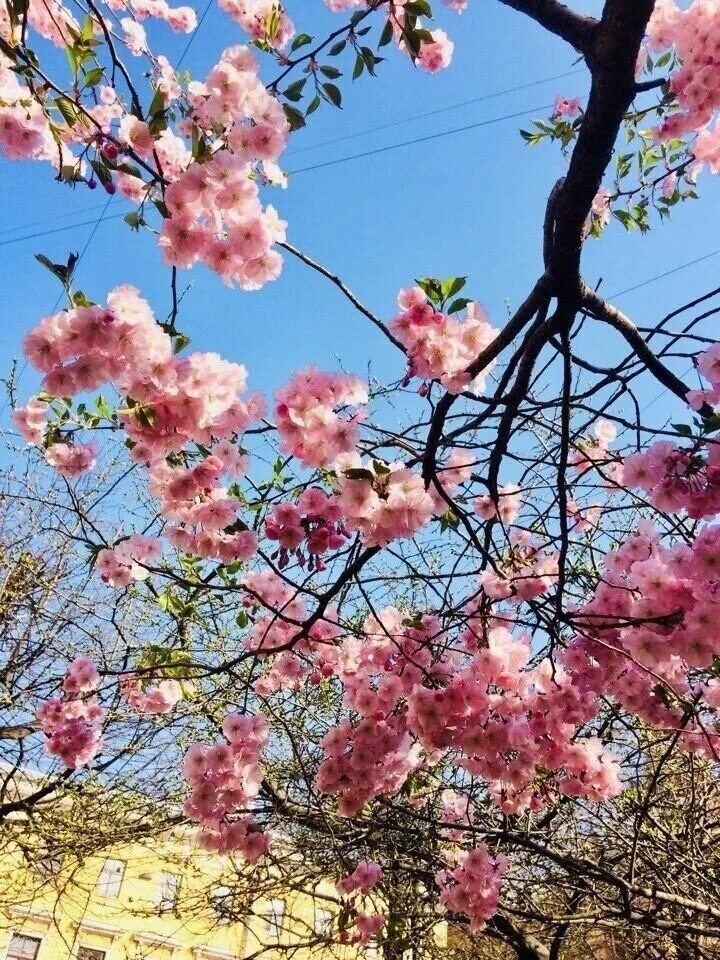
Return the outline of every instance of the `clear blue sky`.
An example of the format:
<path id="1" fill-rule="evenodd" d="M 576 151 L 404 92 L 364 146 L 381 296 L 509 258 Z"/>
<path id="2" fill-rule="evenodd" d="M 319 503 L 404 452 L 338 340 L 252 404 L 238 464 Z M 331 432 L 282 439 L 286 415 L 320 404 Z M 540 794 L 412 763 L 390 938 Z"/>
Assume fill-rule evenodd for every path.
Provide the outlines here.
<path id="1" fill-rule="evenodd" d="M 504 322 L 507 301 L 516 306 L 540 271 L 540 233 L 545 197 L 566 163 L 553 145 L 529 149 L 517 134 L 527 118 L 507 120 L 370 156 L 296 173 L 286 191 L 275 190 L 269 198 L 289 222 L 289 240 L 340 274 L 367 304 L 385 319 L 392 315 L 396 290 L 421 275 L 468 275 L 468 293 L 485 304 L 497 326 Z M 389 46 L 377 79 L 366 77 L 352 84 L 350 57 L 332 60 L 349 75 L 341 80 L 345 109 L 322 108 L 292 141 L 283 166 L 292 171 L 525 110 L 542 117 L 556 93 L 585 96 L 588 81 L 583 73 L 455 109 L 454 104 L 575 69 L 573 51 L 511 10 L 487 0 L 473 0 L 461 18 L 444 11 L 440 21 L 457 42 L 452 68 L 431 78 Z M 325 280 L 289 258 L 281 278 L 255 294 L 227 288 L 203 267 L 181 274 L 181 285 L 193 284 L 183 303 L 179 327 L 192 335 L 194 348 L 216 350 L 249 367 L 252 386 L 268 392 L 308 361 L 332 368 L 338 356 L 347 368 L 363 374 L 370 358 L 379 377 L 399 377 L 402 360 Z M 4 218 L 0 230 L 0 266 L 3 278 L 1 371 L 7 370 L 25 331 L 56 303 L 58 285 L 32 258 L 37 251 L 59 260 L 84 247 L 93 225 L 79 226 L 39 238 L 7 243 L 17 237 L 97 218 L 104 194 L 54 183 L 49 165 L 0 161 Z M 673 221 L 642 237 L 613 223 L 602 240 L 588 242 L 584 263 L 587 280 L 603 279 L 603 290 L 610 295 L 719 248 L 717 229 L 720 200 L 717 179 L 705 174 L 700 181 L 703 200 L 676 208 Z M 152 236 L 132 234 L 121 219 L 103 219 L 78 271 L 78 285 L 99 301 L 115 283 L 137 284 L 162 317 L 169 308 L 168 275 Z M 669 308 L 709 289 L 720 277 L 720 255 L 621 298 L 619 302 L 640 324 L 651 322 Z M 183 64 L 200 79 L 223 45 L 243 40 L 240 30 L 213 4 Z M 321 0 L 287 0 L 297 27 L 319 37 L 343 22 L 323 8 Z M 186 40 L 171 38 L 163 24 L 153 24 L 148 29 L 155 50 L 181 50 Z M 603 328 L 585 348 L 606 354 L 608 331 Z M 26 397 L 38 381 L 29 368 L 21 380 L 21 396 Z M 392 122 L 398 126 L 335 143 L 328 142 Z M 398 123 L 433 109 L 441 111 L 428 118 Z"/>

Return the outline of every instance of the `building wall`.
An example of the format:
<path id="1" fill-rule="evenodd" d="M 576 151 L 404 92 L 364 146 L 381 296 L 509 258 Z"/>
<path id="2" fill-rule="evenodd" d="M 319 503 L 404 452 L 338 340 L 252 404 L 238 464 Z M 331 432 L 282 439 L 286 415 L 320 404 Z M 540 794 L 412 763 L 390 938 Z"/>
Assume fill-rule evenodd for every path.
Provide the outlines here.
<path id="1" fill-rule="evenodd" d="M 213 892 L 222 893 L 218 888 L 239 884 L 236 873 L 231 881 L 226 858 L 198 853 L 189 840 L 173 837 L 152 843 L 126 844 L 74 864 L 46 864 L 44 870 L 26 865 L 20 846 L 0 853 L 0 960 L 5 959 L 14 933 L 42 939 L 37 960 L 77 960 L 83 947 L 101 951 L 98 960 L 233 960 L 245 960 L 265 948 L 267 957 L 287 952 L 273 948 L 321 940 L 315 932 L 317 903 L 311 894 L 273 890 L 271 881 L 256 898 L 246 890 L 244 904 L 251 909 L 238 920 L 228 921 L 212 907 Z M 124 870 L 118 896 L 104 894 L 97 887 L 106 859 L 122 861 Z M 176 906 L 162 910 L 157 904 L 163 872 L 181 877 Z M 289 951 L 298 960 L 323 952 L 328 956 L 357 956 L 356 950 L 316 946 Z M 280 934 L 271 929 L 264 915 L 271 912 L 270 895 L 285 906 Z M 317 909 L 328 909 L 328 901 L 322 900 Z"/>

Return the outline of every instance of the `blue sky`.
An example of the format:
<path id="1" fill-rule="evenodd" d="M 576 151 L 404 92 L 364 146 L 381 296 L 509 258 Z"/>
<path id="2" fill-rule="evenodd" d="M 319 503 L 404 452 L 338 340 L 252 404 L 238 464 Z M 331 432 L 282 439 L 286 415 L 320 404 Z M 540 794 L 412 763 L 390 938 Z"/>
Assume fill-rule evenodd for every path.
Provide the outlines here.
<path id="1" fill-rule="evenodd" d="M 452 67 L 434 78 L 414 69 L 406 58 L 389 46 L 377 77 L 350 82 L 351 58 L 331 60 L 342 69 L 343 111 L 323 107 L 291 142 L 282 166 L 295 173 L 287 190 L 267 196 L 289 223 L 289 240 L 340 275 L 367 305 L 385 319 L 392 316 L 397 289 L 421 275 L 468 275 L 467 293 L 486 305 L 496 326 L 502 325 L 508 308 L 522 300 L 540 271 L 541 225 L 546 195 L 567 164 L 552 144 L 528 149 L 517 132 L 531 117 L 503 121 L 344 162 L 341 158 L 524 111 L 543 117 L 556 93 L 585 96 L 588 82 L 584 72 L 455 109 L 454 104 L 578 69 L 570 48 L 503 5 L 473 0 L 461 18 L 444 11 L 440 21 L 457 42 Z M 255 294 L 227 288 L 203 267 L 181 274 L 181 286 L 193 284 L 183 303 L 179 327 L 192 336 L 194 348 L 215 350 L 249 367 L 251 386 L 270 392 L 306 362 L 335 368 L 338 356 L 346 368 L 363 374 L 370 359 L 377 376 L 394 379 L 402 374 L 402 360 L 326 280 L 288 258 L 281 278 Z M 85 246 L 105 198 L 100 192 L 54 184 L 49 165 L 2 161 L 0 169 L 4 216 L 0 232 L 0 269 L 3 275 L 1 372 L 8 368 L 25 331 L 54 306 L 58 293 L 57 282 L 34 261 L 36 251 L 58 260 Z M 705 174 L 700 181 L 703 200 L 676 208 L 673 221 L 642 237 L 613 223 L 602 240 L 587 242 L 584 273 L 592 284 L 602 277 L 605 294 L 615 293 L 720 248 L 717 231 L 720 197 L 717 179 Z M 78 271 L 77 284 L 99 301 L 114 284 L 135 283 L 162 317 L 169 308 L 168 274 L 152 236 L 131 233 L 122 220 L 109 218 L 122 207 L 116 203 L 98 226 Z M 720 273 L 720 255 L 621 297 L 618 303 L 640 324 L 650 323 L 668 309 L 712 287 Z M 182 65 L 201 78 L 224 45 L 242 41 L 241 31 L 213 4 Z M 317 0 L 289 0 L 288 9 L 298 28 L 319 37 L 343 23 Z M 187 41 L 172 37 L 162 23 L 148 28 L 154 48 L 178 53 Z M 609 333 L 603 327 L 584 340 L 587 351 L 606 356 Z M 15 238 L 83 221 L 92 223 L 33 239 Z M 20 395 L 26 397 L 38 381 L 29 368 L 21 380 Z M 362 133 L 382 124 L 395 124 L 375 133 Z M 408 120 L 433 110 L 434 116 Z"/>

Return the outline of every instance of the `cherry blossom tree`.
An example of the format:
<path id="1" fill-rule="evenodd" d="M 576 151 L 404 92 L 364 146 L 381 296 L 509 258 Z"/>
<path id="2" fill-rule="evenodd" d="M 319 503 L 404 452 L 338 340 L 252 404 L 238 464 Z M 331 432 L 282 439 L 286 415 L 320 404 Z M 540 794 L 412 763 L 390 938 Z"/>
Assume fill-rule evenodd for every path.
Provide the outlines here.
<path id="1" fill-rule="evenodd" d="M 130 229 L 155 229 L 168 271 L 173 308 L 164 322 L 131 283 L 89 295 L 75 288 L 76 260 L 45 264 L 62 283 L 68 304 L 27 332 L 25 356 L 43 376 L 41 393 L 14 409 L 13 421 L 42 464 L 79 490 L 119 442 L 140 508 L 128 519 L 120 479 L 105 502 L 114 530 L 83 521 L 79 539 L 110 604 L 142 594 L 175 622 L 175 634 L 101 661 L 79 648 L 54 695 L 30 703 L 48 755 L 78 779 L 125 748 L 113 717 L 120 710 L 130 739 L 165 717 L 204 716 L 205 728 L 184 751 L 185 812 L 203 848 L 260 865 L 293 836 L 340 837 L 343 855 L 327 840 L 343 906 L 333 936 L 354 944 L 385 936 L 389 957 L 408 939 L 409 909 L 434 918 L 439 905 L 469 933 L 498 937 L 520 957 L 558 957 L 577 927 L 622 925 L 646 953 L 657 947 L 701 956 L 720 931 L 720 908 L 706 851 L 678 877 L 671 857 L 645 856 L 651 823 L 655 841 L 673 831 L 651 812 L 668 768 L 703 778 L 711 794 L 720 744 L 720 652 L 713 628 L 718 576 L 720 346 L 711 334 L 718 290 L 706 292 L 642 326 L 601 296 L 582 274 L 583 247 L 617 228 L 648 230 L 698 194 L 700 178 L 718 171 L 720 8 L 714 1 L 606 0 L 597 19 L 550 0 L 501 0 L 578 53 L 592 80 L 587 103 L 559 94 L 552 114 L 521 133 L 528 143 L 557 142 L 567 158 L 567 173 L 549 190 L 542 238 L 543 273 L 529 282 L 527 297 L 503 322 L 465 295 L 477 282 L 464 277 L 410 279 L 384 317 L 375 316 L 335 273 L 287 239 L 287 225 L 265 195 L 287 183 L 281 159 L 289 137 L 319 110 L 342 106 L 343 73 L 376 75 L 393 48 L 430 74 L 449 66 L 454 44 L 438 23 L 466 7 L 460 0 L 434 11 L 426 0 L 326 0 L 341 25 L 322 39 L 295 29 L 297 11 L 271 0 L 221 0 L 247 42 L 226 47 L 206 77 L 193 80 L 151 49 L 141 21 L 155 17 L 177 31 L 195 28 L 194 11 L 157 0 L 81 0 L 73 11 L 57 0 L 10 4 L 0 25 L 0 148 L 7 158 L 48 161 L 61 182 L 120 193 L 137 207 L 126 217 Z M 191 352 L 179 320 L 178 273 L 201 263 L 249 295 L 281 274 L 283 251 L 325 277 L 398 352 L 396 381 L 380 384 L 343 371 L 301 369 L 268 400 L 247 390 L 248 371 L 214 353 Z M 640 399 L 655 387 L 672 395 L 678 421 L 655 423 Z M 605 362 L 587 358 L 587 334 L 600 329 L 610 344 Z M 58 66 L 52 45 L 65 50 L 68 65 Z"/>

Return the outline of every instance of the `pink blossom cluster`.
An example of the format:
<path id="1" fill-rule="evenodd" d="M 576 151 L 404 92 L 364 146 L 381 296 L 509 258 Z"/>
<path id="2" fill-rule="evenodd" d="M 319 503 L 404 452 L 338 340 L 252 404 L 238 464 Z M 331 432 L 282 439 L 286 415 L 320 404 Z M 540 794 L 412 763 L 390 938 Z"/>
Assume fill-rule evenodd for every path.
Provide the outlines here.
<path id="1" fill-rule="evenodd" d="M 447 497 L 451 497 L 460 486 L 472 477 L 473 468 L 476 462 L 476 458 L 471 451 L 457 448 L 451 451 L 446 463 L 437 468 L 436 472 L 437 482 Z M 428 493 L 433 501 L 434 512 L 439 515 L 443 514 L 451 507 L 434 482 L 428 489 Z"/>
<path id="2" fill-rule="evenodd" d="M 48 404 L 38 397 L 31 397 L 25 406 L 15 408 L 12 413 L 12 422 L 18 429 L 24 440 L 29 444 L 39 446 L 43 445 L 48 419 Z"/>
<path id="3" fill-rule="evenodd" d="M 450 392 L 459 393 L 467 389 L 478 391 L 483 389 L 485 377 L 491 368 L 491 363 L 474 379 L 466 372 L 469 365 L 496 338 L 497 330 L 490 325 L 483 309 L 475 303 L 468 304 L 464 320 L 459 320 L 436 309 L 429 301 L 420 286 L 399 291 L 398 301 L 401 311 L 390 323 L 390 328 L 407 350 L 408 360 L 407 383 L 414 376 L 426 381 L 436 379 Z"/>
<path id="4" fill-rule="evenodd" d="M 73 42 L 72 30 L 79 31 L 79 26 L 75 18 L 60 0 L 29 0 L 26 8 L 28 25 L 42 36 L 59 47 L 64 47 L 68 44 Z M 16 45 L 19 39 L 13 32 L 7 8 L 2 8 L 0 12 L 0 37 L 12 46 Z"/>
<path id="5" fill-rule="evenodd" d="M 117 416 L 131 444 L 131 458 L 150 467 L 150 490 L 160 499 L 163 515 L 179 524 L 168 526 L 167 535 L 177 547 L 204 558 L 218 558 L 226 563 L 251 557 L 257 546 L 254 532 L 238 528 L 237 511 L 239 504 L 218 481 L 223 474 L 236 478 L 244 472 L 247 462 L 234 441 L 252 421 L 264 415 L 264 402 L 258 394 L 241 401 L 247 378 L 245 368 L 209 353 L 194 353 L 182 358 L 174 354 L 171 337 L 159 327 L 148 305 L 133 287 L 118 287 L 109 294 L 106 307 L 81 306 L 45 318 L 27 335 L 24 346 L 28 359 L 45 374 L 43 387 L 51 395 L 72 396 L 110 382 L 129 400 Z M 104 579 L 115 586 L 124 586 L 147 575 L 142 566 L 158 558 L 160 545 L 140 536 L 99 554 L 97 567 Z M 45 457 L 64 475 L 74 475 L 89 468 L 94 461 L 94 449 L 53 432 Z M 42 409 L 36 400 L 16 413 L 15 420 L 26 437 L 34 442 L 40 439 Z M 209 454 L 190 468 L 167 463 L 167 454 L 184 454 L 191 443 L 207 446 Z"/>
<path id="6" fill-rule="evenodd" d="M 696 439 L 683 446 L 667 441 L 659 441 L 644 451 L 624 457 L 619 478 L 628 487 L 639 487 L 646 492 L 651 503 L 658 509 L 669 511 L 685 510 L 690 518 L 699 519 L 713 516 L 720 512 L 720 447 L 716 442 Z M 687 399 L 692 407 L 699 410 L 703 404 L 712 405 L 720 401 L 720 343 L 715 343 L 697 357 L 697 369 L 711 384 L 712 389 L 688 391 Z"/>
<path id="7" fill-rule="evenodd" d="M 357 814 L 365 804 L 377 796 L 394 794 L 406 780 L 421 764 L 419 745 L 413 744 L 401 718 L 392 716 L 386 719 L 363 719 L 355 726 L 347 719 L 324 735 L 321 743 L 326 754 L 316 777 L 316 786 L 321 792 L 337 796 L 338 811 L 343 816 L 351 817 Z"/>
<path id="8" fill-rule="evenodd" d="M 331 621 L 336 617 L 336 609 L 330 606 L 326 612 L 327 619 L 318 620 L 307 630 L 301 629 L 300 624 L 282 620 L 282 609 L 257 619 L 245 643 L 246 649 L 258 652 L 260 660 L 273 653 L 269 669 L 252 685 L 256 693 L 267 696 L 279 690 L 298 690 L 307 682 L 316 685 L 336 673 L 338 661 L 336 645 L 341 630 Z M 303 620 L 307 616 L 303 608 Z"/>
<path id="9" fill-rule="evenodd" d="M 249 862 L 254 862 L 268 850 L 270 836 L 257 828 L 252 814 L 247 814 L 237 819 L 230 819 L 235 812 L 244 812 L 258 794 L 263 776 L 259 761 L 261 752 L 268 739 L 269 725 L 262 715 L 230 713 L 223 720 L 223 732 L 227 740 L 210 746 L 195 743 L 188 748 L 182 770 L 191 789 L 183 809 L 188 818 L 200 824 L 199 841 L 202 847 L 208 851 L 224 853 L 240 851 Z"/>
<path id="10" fill-rule="evenodd" d="M 559 94 L 555 97 L 554 104 L 554 117 L 566 117 L 570 119 L 577 117 L 581 110 L 581 102 L 579 98 L 569 98 Z"/>
<path id="11" fill-rule="evenodd" d="M 460 791 L 450 789 L 442 790 L 441 799 L 442 804 L 441 817 L 443 823 L 451 823 L 470 827 L 473 821 L 473 804 L 469 797 Z M 458 842 L 462 840 L 465 834 L 464 830 L 451 828 L 442 830 L 443 837 L 451 842 Z"/>
<path id="12" fill-rule="evenodd" d="M 24 159 L 47 160 L 57 167 L 67 162 L 73 162 L 70 152 L 63 142 L 59 144 L 53 136 L 48 120 L 41 106 L 19 81 L 18 74 L 12 71 L 10 61 L 0 53 L 0 154 L 12 160 Z M 39 1 L 28 4 L 31 18 L 34 12 L 52 8 L 52 4 L 46 5 Z M 4 32 L 0 21 L 0 35 Z"/>
<path id="13" fill-rule="evenodd" d="M 374 461 L 372 468 L 363 466 L 358 456 L 345 458 L 338 474 L 337 484 L 340 510 L 345 519 L 345 525 L 349 531 L 359 531 L 364 544 L 368 546 L 384 546 L 396 539 L 411 538 L 428 523 L 435 511 L 435 500 L 427 491 L 420 475 L 399 463 L 387 465 Z"/>
<path id="14" fill-rule="evenodd" d="M 668 115 L 657 133 L 663 138 L 680 137 L 690 132 L 706 127 L 720 105 L 720 82 L 718 78 L 718 66 L 720 62 L 720 42 L 718 38 L 720 23 L 720 8 L 715 0 L 694 0 L 686 9 L 682 9 L 672 0 L 657 0 L 647 28 L 648 48 L 653 51 L 661 51 L 673 46 L 681 65 L 670 77 L 670 87 L 677 99 L 682 111 Z"/>
<path id="15" fill-rule="evenodd" d="M 440 901 L 447 909 L 465 916 L 470 920 L 469 927 L 471 931 L 481 931 L 497 909 L 500 886 L 507 867 L 507 859 L 500 854 L 493 858 L 484 844 L 480 844 L 464 855 L 456 868 L 443 870 L 436 874 L 436 881 L 440 889 Z"/>
<path id="16" fill-rule="evenodd" d="M 294 33 L 294 27 L 281 4 L 276 0 L 219 0 L 220 6 L 228 15 L 256 40 L 266 42 L 276 50 L 282 50 Z"/>
<path id="17" fill-rule="evenodd" d="M 447 67 L 451 63 L 454 45 L 444 31 L 436 29 L 428 31 L 430 38 L 422 37 L 417 55 L 413 58 L 417 64 L 431 74 Z M 392 26 L 394 38 L 400 50 L 407 54 L 411 53 L 404 39 L 404 32 L 406 28 L 406 14 L 403 9 L 408 0 L 390 0 L 387 10 L 388 19 Z M 335 13 L 367 5 L 367 0 L 325 0 L 326 5 Z M 466 8 L 468 0 L 442 0 L 453 12 L 460 13 Z M 422 26 L 418 20 L 417 27 Z"/>
<path id="18" fill-rule="evenodd" d="M 631 488 L 640 488 L 646 492 L 651 503 L 658 509 L 671 512 L 684 510 L 694 519 L 710 517 L 720 512 L 720 450 L 715 443 L 709 444 L 706 453 L 698 443 L 687 447 L 680 447 L 668 441 L 658 441 L 643 452 L 626 456 L 622 463 L 622 478 L 625 485 Z"/>
<path id="19" fill-rule="evenodd" d="M 162 516 L 176 522 L 165 527 L 166 536 L 175 547 L 189 554 L 208 559 L 216 559 L 226 564 L 249 560 L 257 550 L 257 535 L 236 518 L 240 503 L 220 482 L 222 475 L 237 479 L 247 468 L 247 457 L 240 453 L 237 446 L 225 438 L 210 446 L 208 455 L 191 466 L 173 466 L 163 461 L 150 470 L 150 490 L 160 500 Z M 262 407 L 252 399 L 248 406 L 256 406 L 258 416 Z"/>
<path id="20" fill-rule="evenodd" d="M 127 676 L 120 681 L 120 693 L 123 699 L 138 713 L 155 715 L 169 713 L 172 709 L 183 697 L 183 689 L 179 681 L 171 679 L 163 679 L 158 682 L 144 685 L 142 680 L 135 676 Z"/>
<path id="21" fill-rule="evenodd" d="M 459 765 L 488 782 L 490 792 L 504 813 L 516 813 L 525 809 L 537 809 L 554 799 L 557 792 L 597 800 L 619 793 L 616 763 L 602 751 L 601 743 L 593 738 L 577 739 L 578 727 L 595 717 L 598 699 L 576 694 L 569 676 L 555 669 L 547 658 L 535 667 L 530 666 L 530 645 L 528 636 L 514 637 L 506 628 L 496 627 L 487 632 L 487 646 L 479 649 L 465 668 L 455 671 L 443 687 L 417 685 L 408 698 L 407 725 L 427 750 L 460 750 Z"/>
<path id="22" fill-rule="evenodd" d="M 368 402 L 367 385 L 355 376 L 321 372 L 316 367 L 308 367 L 293 376 L 288 383 L 275 393 L 275 411 L 277 428 L 282 441 L 281 449 L 300 459 L 306 466 L 323 467 L 333 463 L 338 456 L 354 450 L 357 441 L 358 427 L 364 416 L 364 405 Z M 360 407 L 359 411 L 347 417 L 339 416 L 335 408 Z"/>
<path id="23" fill-rule="evenodd" d="M 576 613 L 576 622 L 582 632 L 560 659 L 579 697 L 610 695 L 627 710 L 659 729 L 676 728 L 683 718 L 683 700 L 695 690 L 704 695 L 700 671 L 710 671 L 720 650 L 713 627 L 717 597 L 720 593 L 720 526 L 705 526 L 690 545 L 683 542 L 664 547 L 659 533 L 643 520 L 639 531 L 606 555 L 601 578 L 590 601 Z M 688 747 L 716 757 L 720 736 L 708 723 L 700 729 L 694 718 L 682 738 Z M 706 705 L 716 706 L 712 694 Z"/>
<path id="24" fill-rule="evenodd" d="M 481 576 L 481 583 L 484 591 L 492 599 L 513 599 L 518 601 L 529 600 L 548 591 L 557 580 L 558 572 L 558 558 L 556 552 L 544 549 L 542 544 L 533 540 L 532 535 L 529 531 L 513 529 L 509 550 L 495 569 L 486 569 Z"/>
<path id="25" fill-rule="evenodd" d="M 290 127 L 280 103 L 266 89 L 259 78 L 257 60 L 247 47 L 235 46 L 226 49 L 203 83 L 191 82 L 188 91 L 192 114 L 183 121 L 182 129 L 202 139 L 208 150 L 194 162 L 189 154 L 169 169 L 165 161 L 162 172 L 172 180 L 163 197 L 171 218 L 165 220 L 160 242 L 167 262 L 186 269 L 201 260 L 231 286 L 234 282 L 246 289 L 256 289 L 279 275 L 282 259 L 272 245 L 285 239 L 285 224 L 270 205 L 263 210 L 259 197 L 258 182 L 285 182 L 275 165 L 287 142 Z M 159 139 L 153 136 L 145 121 L 127 120 L 126 142 L 148 160 L 157 152 Z"/>
<path id="26" fill-rule="evenodd" d="M 597 464 L 605 464 L 610 458 L 609 449 L 617 434 L 616 429 L 613 424 L 601 417 L 593 425 L 592 434 L 579 441 L 575 450 L 571 451 L 569 458 L 569 464 L 581 473 Z"/>
<path id="27" fill-rule="evenodd" d="M 120 542 L 113 548 L 106 548 L 99 551 L 95 565 L 97 573 L 105 583 L 112 587 L 123 588 L 134 582 L 145 580 L 149 575 L 149 565 L 156 563 L 162 554 L 162 544 L 159 539 L 138 534 L 134 534 Z"/>
<path id="28" fill-rule="evenodd" d="M 520 495 L 520 488 L 514 484 L 508 484 L 498 488 L 498 498 L 497 505 L 489 495 L 482 495 L 475 498 L 473 502 L 473 509 L 476 515 L 484 520 L 500 519 L 504 525 L 512 525 L 518 517 L 522 507 L 522 501 Z"/>
<path id="29" fill-rule="evenodd" d="M 392 750 L 393 777 L 413 773 L 419 746 L 430 759 L 451 750 L 457 764 L 487 781 L 491 795 L 506 814 L 538 808 L 552 801 L 558 793 L 597 800 L 618 793 L 617 765 L 602 749 L 600 742 L 592 737 L 578 738 L 578 731 L 596 715 L 599 695 L 576 694 L 569 674 L 546 660 L 532 667 L 529 638 L 515 637 L 503 626 L 472 628 L 485 639 L 482 647 L 475 641 L 466 645 L 472 659 L 462 659 L 435 616 L 408 618 L 392 606 L 365 620 L 361 636 L 347 636 L 341 643 L 339 673 L 343 683 L 345 705 L 363 718 L 356 729 L 347 721 L 330 731 L 323 743 L 327 755 L 315 784 L 321 791 L 340 794 L 342 811 L 352 815 L 368 801 L 387 790 L 386 750 Z M 467 802 L 455 809 L 461 797 L 444 797 L 450 822 L 469 822 Z M 372 724 L 382 725 L 373 736 Z"/>
<path id="30" fill-rule="evenodd" d="M 307 569 L 322 571 L 326 567 L 321 555 L 341 548 L 348 538 L 342 523 L 338 499 L 327 494 L 318 488 L 306 488 L 301 494 L 297 504 L 283 503 L 273 507 L 265 521 L 265 536 L 277 542 L 280 548 L 277 559 L 280 570 L 289 564 L 290 554 L 295 554 L 300 566 L 304 566 L 306 561 L 303 546 L 307 551 Z"/>
<path id="31" fill-rule="evenodd" d="M 368 894 L 382 878 L 383 871 L 380 865 L 372 861 L 362 860 L 351 874 L 341 879 L 336 885 L 339 892 L 347 895 L 357 891 L 362 894 Z"/>
<path id="32" fill-rule="evenodd" d="M 445 682 L 449 679 L 454 661 L 446 658 L 438 662 L 434 660 L 434 647 L 444 635 L 438 617 L 427 615 L 410 619 L 395 607 L 390 606 L 365 619 L 361 636 L 348 636 L 343 642 L 341 650 L 341 675 L 344 687 L 344 702 L 348 708 L 369 719 L 385 717 L 397 710 L 400 701 L 425 681 Z"/>
<path id="33" fill-rule="evenodd" d="M 96 691 L 100 683 L 100 676 L 93 662 L 88 657 L 78 657 L 69 666 L 63 683 L 64 699 L 51 699 L 43 702 L 38 706 L 37 717 L 46 739 L 45 748 L 49 754 L 58 758 L 69 768 L 76 769 L 87 765 L 102 750 L 102 721 L 105 712 L 91 695 Z"/>
<path id="34" fill-rule="evenodd" d="M 282 689 L 298 689 L 307 681 L 314 685 L 336 673 L 338 660 L 336 646 L 341 632 L 337 624 L 337 610 L 331 605 L 325 610 L 325 617 L 314 622 L 308 629 L 303 627 L 307 617 L 306 605 L 298 590 L 271 570 L 248 572 L 243 579 L 242 585 L 247 594 L 243 604 L 252 611 L 264 611 L 255 621 L 244 643 L 246 649 L 257 653 L 260 660 L 268 659 L 272 666 L 253 685 L 255 692 L 268 695 Z"/>
<path id="35" fill-rule="evenodd" d="M 383 928 L 385 924 L 385 916 L 381 913 L 366 913 L 358 910 L 354 918 L 355 932 L 350 935 L 349 942 L 364 944 L 369 943 Z"/>
<path id="36" fill-rule="evenodd" d="M 579 532 L 586 532 L 596 528 L 603 511 L 603 507 L 596 505 L 582 507 L 574 500 L 569 500 L 566 506 L 566 510 L 569 517 L 573 519 L 572 530 Z"/>
<path id="37" fill-rule="evenodd" d="M 89 472 L 94 468 L 97 457 L 97 450 L 94 443 L 79 443 L 56 442 L 49 446 L 44 453 L 45 459 L 52 468 L 60 475 L 70 479 L 79 477 Z"/>
<path id="38" fill-rule="evenodd" d="M 105 5 L 117 13 L 127 12 L 132 15 L 123 19 L 122 24 L 125 29 L 127 23 L 134 24 L 138 21 L 152 17 L 166 22 L 174 31 L 186 33 L 193 32 L 197 25 L 197 16 L 195 10 L 187 5 L 175 7 L 171 7 L 166 0 L 104 0 Z"/>

